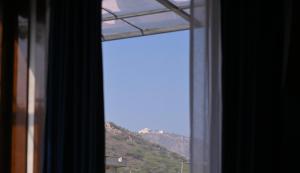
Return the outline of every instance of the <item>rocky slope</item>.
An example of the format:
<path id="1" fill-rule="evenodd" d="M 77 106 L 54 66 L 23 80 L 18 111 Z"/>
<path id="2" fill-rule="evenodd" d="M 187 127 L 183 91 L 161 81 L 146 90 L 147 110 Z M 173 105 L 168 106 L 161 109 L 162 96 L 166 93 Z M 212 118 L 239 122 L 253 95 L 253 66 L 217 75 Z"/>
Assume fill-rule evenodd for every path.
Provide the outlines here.
<path id="1" fill-rule="evenodd" d="M 164 147 L 171 151 L 176 153 L 179 154 L 187 159 L 189 159 L 189 144 L 190 139 L 189 138 L 184 136 L 171 133 L 165 132 L 162 130 L 151 130 L 147 128 L 146 128 L 139 131 L 139 134 L 146 140 Z"/>
<path id="2" fill-rule="evenodd" d="M 131 171 L 131 173 L 176 173 L 180 172 L 182 162 L 188 161 L 183 157 L 178 154 L 168 150 L 164 147 L 150 142 L 146 140 L 140 134 L 133 132 L 127 130 L 113 123 L 105 123 L 106 133 L 106 156 L 113 157 L 122 157 L 127 162 L 125 167 L 117 169 L 121 173 L 126 173 Z M 189 167 L 187 164 L 183 164 L 183 173 L 189 173 Z"/>

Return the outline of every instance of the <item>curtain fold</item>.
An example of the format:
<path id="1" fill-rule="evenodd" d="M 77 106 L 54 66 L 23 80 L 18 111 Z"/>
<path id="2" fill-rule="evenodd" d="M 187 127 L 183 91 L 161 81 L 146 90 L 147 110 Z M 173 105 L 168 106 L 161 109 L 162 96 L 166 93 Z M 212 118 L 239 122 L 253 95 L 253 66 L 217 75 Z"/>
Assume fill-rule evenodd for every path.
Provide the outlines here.
<path id="1" fill-rule="evenodd" d="M 191 23 L 190 46 L 190 106 L 191 138 L 191 173 L 221 173 L 221 155 L 222 141 L 221 137 L 222 121 L 222 101 L 221 78 L 221 62 L 220 21 L 220 0 L 211 0 L 207 1 L 201 0 L 191 0 L 191 14 L 192 18 Z"/>
<path id="2" fill-rule="evenodd" d="M 296 151 L 296 147 L 291 147 L 294 139 L 299 138 L 299 128 L 295 128 L 290 110 L 296 110 L 295 114 L 299 115 L 299 109 L 294 106 L 295 102 L 290 99 L 287 93 L 291 89 L 291 85 L 284 79 L 288 78 L 290 83 L 296 84 L 295 78 L 290 78 L 291 73 L 285 73 L 293 69 L 297 71 L 299 75 L 299 70 L 286 65 L 286 60 L 290 61 L 291 56 L 300 55 L 296 51 L 291 49 L 296 44 L 287 38 L 291 38 L 295 37 L 295 28 L 291 30 L 292 24 L 295 20 L 294 14 L 289 14 L 296 9 L 291 4 L 292 0 L 285 0 L 268 2 L 259 0 L 245 0 L 241 1 L 233 0 L 221 0 L 222 22 L 222 29 L 223 77 L 223 158 L 223 173 L 247 173 L 270 172 L 296 172 L 291 170 L 297 165 L 291 164 L 295 161 L 287 156 L 293 152 L 290 151 Z"/>
<path id="3" fill-rule="evenodd" d="M 43 173 L 64 173 L 68 172 L 77 173 L 96 173 L 105 172 L 104 167 L 104 114 L 103 91 L 102 66 L 101 41 L 101 0 L 51 0 L 49 46 L 48 69 L 47 98 L 47 108 L 45 138 L 44 160 Z"/>

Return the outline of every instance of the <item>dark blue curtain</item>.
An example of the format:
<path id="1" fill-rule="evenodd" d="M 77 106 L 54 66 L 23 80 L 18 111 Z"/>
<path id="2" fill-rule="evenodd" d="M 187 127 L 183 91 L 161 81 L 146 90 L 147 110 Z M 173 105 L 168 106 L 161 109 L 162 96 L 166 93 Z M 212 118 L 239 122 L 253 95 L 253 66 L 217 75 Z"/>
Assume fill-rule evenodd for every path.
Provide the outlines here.
<path id="1" fill-rule="evenodd" d="M 49 46 L 47 96 L 47 111 L 46 120 L 43 173 L 101 173 L 105 172 L 104 165 L 104 116 L 102 66 L 101 43 L 101 0 L 50 0 L 50 25 Z"/>
<path id="2" fill-rule="evenodd" d="M 0 91 L 0 172 L 6 173 L 10 173 L 11 145 L 11 135 L 13 111 L 12 105 L 13 93 L 13 81 L 14 49 L 14 42 L 17 26 L 17 9 L 9 4 L 7 1 L 0 1 L 0 20 L 2 27 L 1 49 L 0 54 L 1 52 L 0 59 Z"/>
<path id="3" fill-rule="evenodd" d="M 283 172 L 299 172 L 299 145 L 296 139 L 300 139 L 299 132 L 299 124 L 295 117 L 300 115 L 299 108 L 299 102 L 294 98 L 299 98 L 299 63 L 296 63 L 295 58 L 299 58 L 299 49 L 296 48 L 299 43 L 299 27 L 297 27 L 297 14 L 296 4 L 291 0 L 270 1 L 252 0 L 221 0 L 222 21 L 223 87 L 223 173 L 236 173 Z"/>

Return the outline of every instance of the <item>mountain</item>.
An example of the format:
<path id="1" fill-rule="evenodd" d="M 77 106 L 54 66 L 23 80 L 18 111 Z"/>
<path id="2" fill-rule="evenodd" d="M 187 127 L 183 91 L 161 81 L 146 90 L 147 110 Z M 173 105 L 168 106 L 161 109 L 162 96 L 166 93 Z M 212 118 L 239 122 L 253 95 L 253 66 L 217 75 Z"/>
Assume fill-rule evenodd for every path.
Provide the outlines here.
<path id="1" fill-rule="evenodd" d="M 148 141 L 143 138 L 143 136 L 136 132 L 132 132 L 117 125 L 110 122 L 105 124 L 106 134 L 106 157 L 122 157 L 127 162 L 125 167 L 118 168 L 118 173 L 129 173 L 131 169 L 131 173 L 177 173 L 181 171 L 181 163 L 186 163 L 187 161 L 184 157 L 174 152 L 167 150 L 166 148 Z M 189 164 L 183 164 L 183 173 L 189 173 Z"/>
<path id="2" fill-rule="evenodd" d="M 165 132 L 162 130 L 153 130 L 146 128 L 144 128 L 138 132 L 143 138 L 152 143 L 154 143 L 164 147 L 171 151 L 176 153 L 179 154 L 187 159 L 189 159 L 189 150 L 190 140 L 188 137 L 172 133 Z"/>

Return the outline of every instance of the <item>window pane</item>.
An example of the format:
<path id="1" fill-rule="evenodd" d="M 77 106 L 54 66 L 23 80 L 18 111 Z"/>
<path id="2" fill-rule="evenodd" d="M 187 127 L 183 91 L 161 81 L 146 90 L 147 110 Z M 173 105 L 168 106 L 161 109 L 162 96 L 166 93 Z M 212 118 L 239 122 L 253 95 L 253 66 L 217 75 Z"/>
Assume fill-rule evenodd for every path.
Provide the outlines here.
<path id="1" fill-rule="evenodd" d="M 104 59 L 104 81 L 106 132 L 106 171 L 116 171 L 119 173 L 189 173 L 189 146 L 190 142 L 189 123 L 189 31 L 183 31 L 144 37 L 107 42 L 103 43 Z"/>
<path id="2" fill-rule="evenodd" d="M 175 30 L 187 29 L 189 26 L 189 22 L 184 19 L 173 12 L 164 12 L 166 13 L 161 13 L 157 14 L 142 16 L 138 17 L 128 18 L 127 21 L 128 21 L 134 25 L 138 26 L 138 27 L 143 29 L 145 33 L 150 32 L 150 33 L 153 32 Z"/>
<path id="3" fill-rule="evenodd" d="M 170 2 L 171 2 L 177 6 L 181 7 L 185 7 L 190 5 L 190 0 L 170 0 Z"/>
<path id="4" fill-rule="evenodd" d="M 102 4 L 103 8 L 108 9 L 116 15 L 118 16 L 121 15 L 135 13 L 148 11 L 160 9 L 165 9 L 165 7 L 161 5 L 161 4 L 154 0 L 103 0 Z"/>
<path id="5" fill-rule="evenodd" d="M 114 16 L 108 12 L 104 10 L 101 11 L 102 14 L 102 18 L 113 18 Z"/>
<path id="6" fill-rule="evenodd" d="M 104 39 L 113 39 L 117 37 L 119 38 L 126 37 L 141 35 L 141 32 L 137 29 L 132 26 L 121 20 L 112 20 L 108 21 L 102 22 L 102 33 L 104 37 Z"/>

